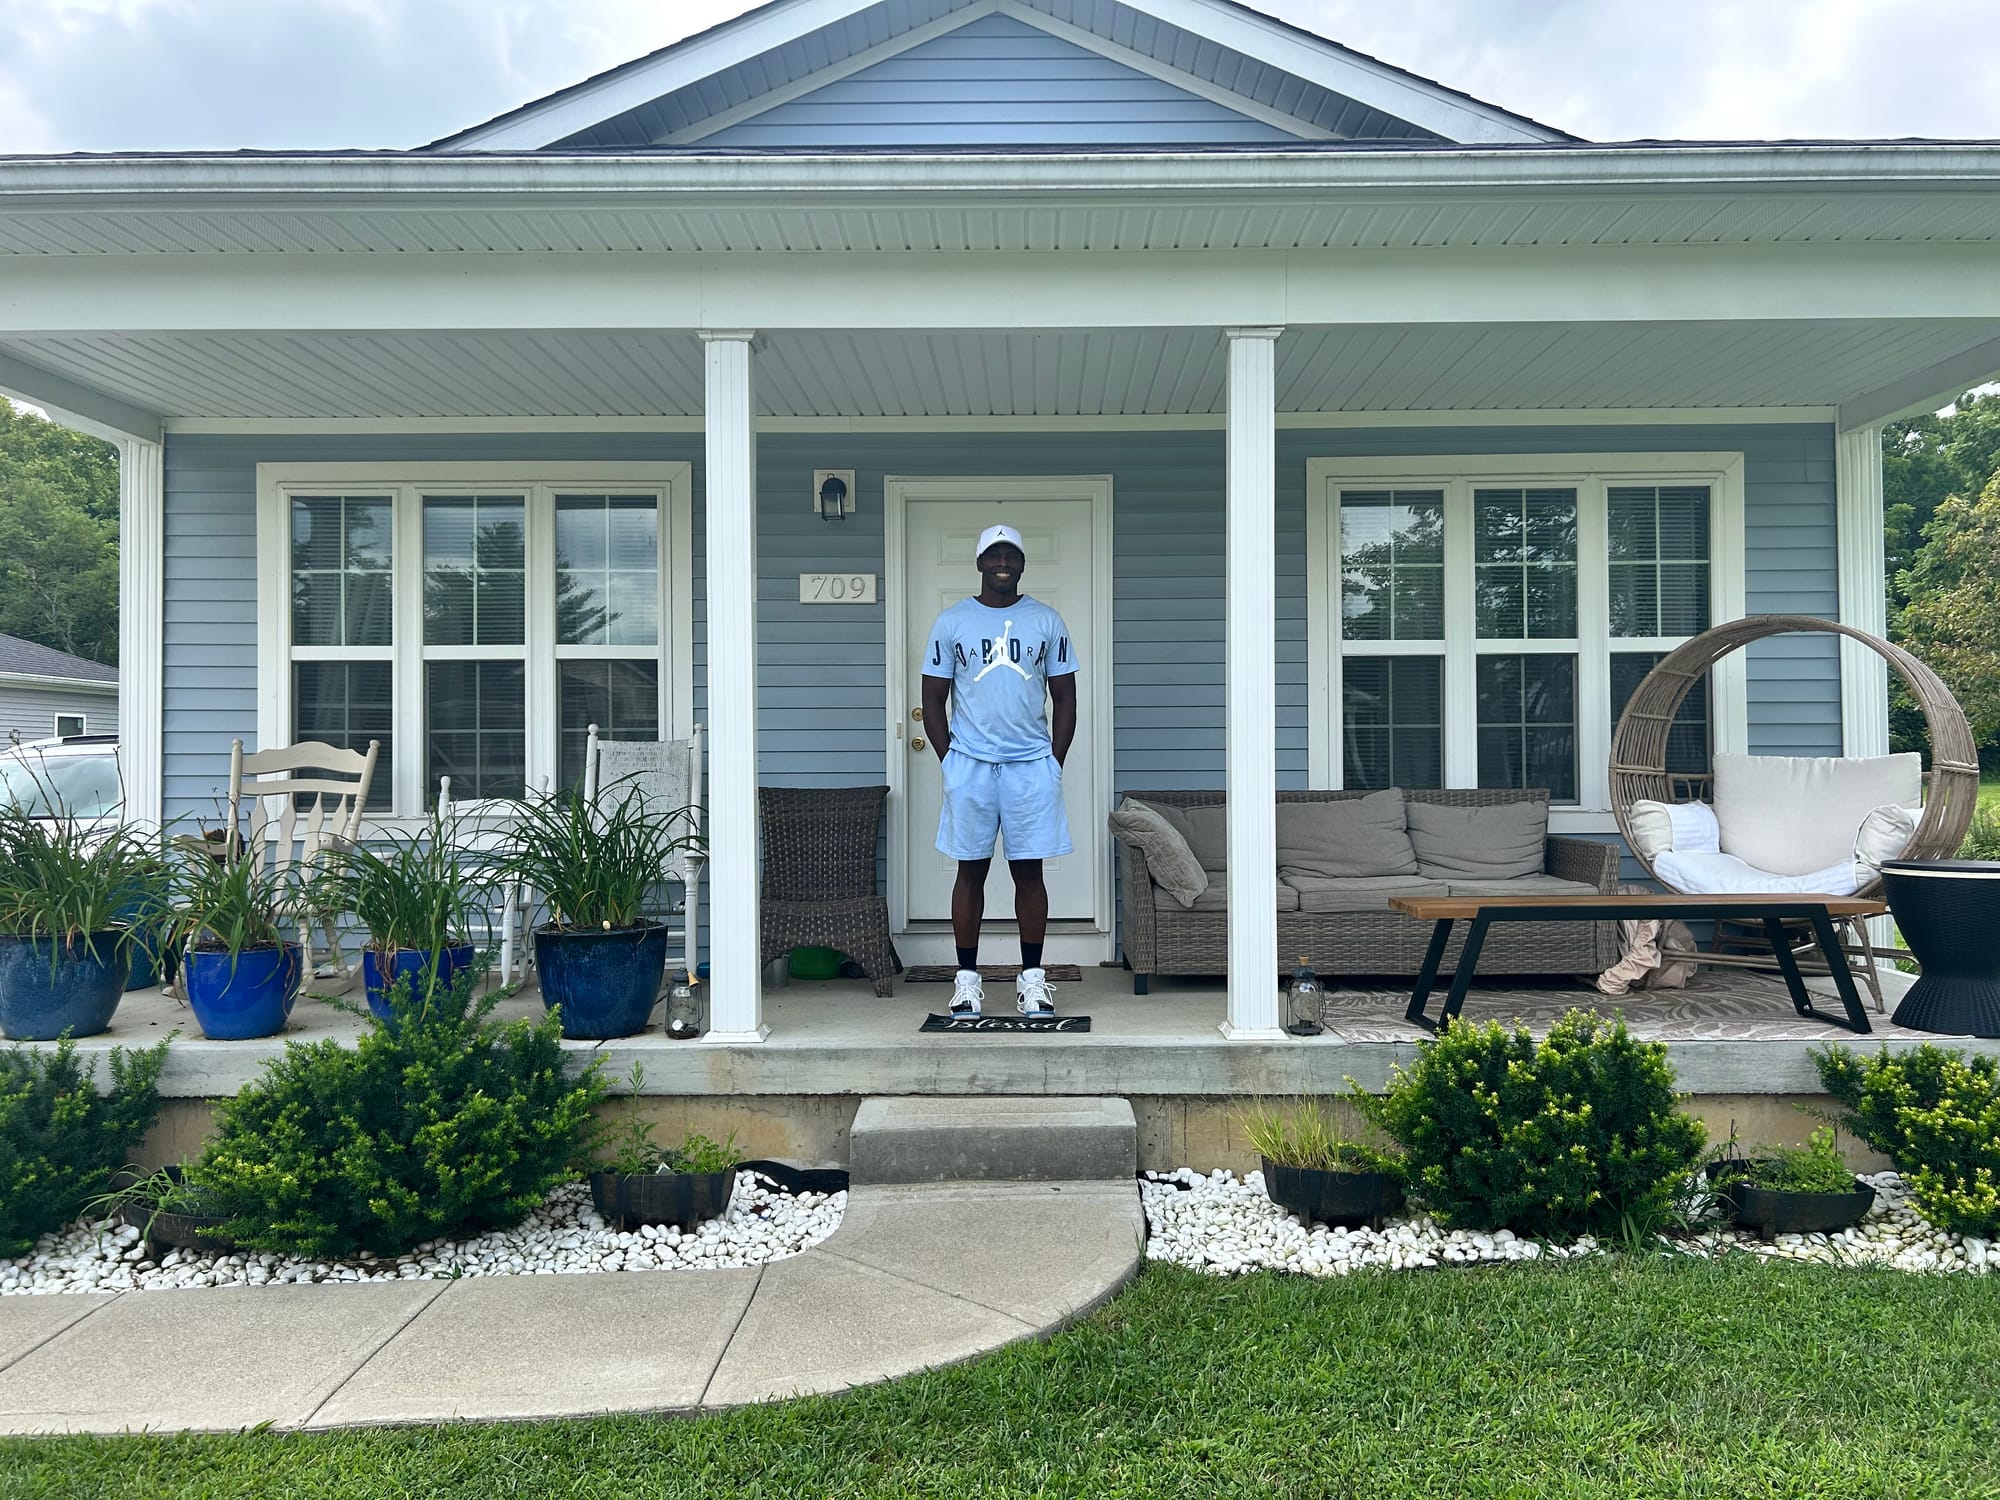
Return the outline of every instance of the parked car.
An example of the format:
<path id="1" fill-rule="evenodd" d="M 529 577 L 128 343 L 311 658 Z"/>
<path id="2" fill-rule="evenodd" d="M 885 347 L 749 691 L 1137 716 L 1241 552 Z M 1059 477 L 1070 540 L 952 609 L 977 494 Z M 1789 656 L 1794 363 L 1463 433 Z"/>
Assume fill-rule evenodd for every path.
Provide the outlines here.
<path id="1" fill-rule="evenodd" d="M 0 798 L 22 807 L 36 818 L 70 818 L 86 825 L 116 826 L 123 816 L 123 794 L 116 753 L 118 741 L 116 735 L 77 735 L 21 743 L 0 751 Z"/>

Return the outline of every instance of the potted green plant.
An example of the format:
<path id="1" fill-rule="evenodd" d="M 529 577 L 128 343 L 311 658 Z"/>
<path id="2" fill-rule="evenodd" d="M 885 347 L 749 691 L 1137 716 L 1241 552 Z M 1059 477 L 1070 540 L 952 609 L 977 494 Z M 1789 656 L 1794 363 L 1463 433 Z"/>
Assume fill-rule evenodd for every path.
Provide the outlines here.
<path id="1" fill-rule="evenodd" d="M 1239 1125 L 1260 1155 L 1267 1196 L 1310 1229 L 1315 1222 L 1339 1226 L 1380 1225 L 1383 1217 L 1404 1207 L 1404 1175 L 1400 1155 L 1344 1138 L 1320 1103 L 1309 1100 L 1289 1109 L 1261 1106 L 1239 1117 Z"/>
<path id="2" fill-rule="evenodd" d="M 106 1211 L 117 1224 L 139 1229 L 151 1258 L 158 1260 L 167 1248 L 226 1254 L 237 1248 L 235 1242 L 219 1230 L 229 1217 L 212 1192 L 188 1181 L 183 1166 L 166 1165 L 150 1173 L 129 1167 L 106 1194 L 90 1202 L 89 1210 Z"/>
<path id="3" fill-rule="evenodd" d="M 700 1133 L 688 1132 L 676 1146 L 661 1146 L 654 1141 L 652 1124 L 632 1115 L 604 1142 L 610 1152 L 588 1175 L 594 1207 L 621 1232 L 628 1222 L 670 1224 L 686 1231 L 727 1211 L 741 1158 L 733 1132 L 721 1144 Z"/>
<path id="4" fill-rule="evenodd" d="M 276 1035 L 287 1021 L 304 976 L 303 950 L 288 934 L 297 924 L 302 899 L 296 869 L 288 863 L 262 864 L 253 857 L 218 855 L 205 845 L 182 846 L 174 874 L 175 948 L 181 955 L 180 987 L 205 1037 L 216 1040 L 238 1040 Z"/>
<path id="5" fill-rule="evenodd" d="M 631 1035 L 643 1029 L 664 982 L 670 929 L 644 916 L 648 900 L 661 886 L 667 856 L 693 843 L 684 810 L 660 808 L 636 789 L 592 804 L 572 789 L 529 796 L 516 826 L 514 847 L 501 857 L 496 874 L 542 893 L 551 917 L 533 932 L 543 1003 L 559 1010 L 562 1033 L 567 1038 L 598 1039 Z"/>
<path id="6" fill-rule="evenodd" d="M 468 938 L 476 905 L 476 885 L 467 882 L 475 873 L 461 862 L 436 815 L 422 834 L 389 836 L 378 846 L 348 847 L 317 893 L 354 914 L 369 934 L 362 957 L 365 996 L 371 1013 L 387 1024 L 395 1019 L 386 995 L 397 978 L 408 979 L 415 1003 L 424 1003 L 436 989 L 450 990 L 455 974 L 474 965 L 477 952 Z"/>
<path id="7" fill-rule="evenodd" d="M 136 931 L 148 930 L 159 918 L 163 893 L 153 877 L 158 852 L 140 834 L 125 828 L 104 829 L 69 817 L 35 817 L 17 804 L 0 805 L 0 1035 L 19 1040 L 52 1040 L 66 1033 L 80 1038 L 107 1029 L 130 977 Z"/>
<path id="8" fill-rule="evenodd" d="M 1768 1243 L 1781 1233 L 1830 1233 L 1858 1223 L 1874 1204 L 1875 1191 L 1854 1176 L 1839 1154 L 1834 1129 L 1823 1125 L 1812 1132 L 1805 1146 L 1771 1148 L 1746 1158 L 1728 1154 L 1706 1168 L 1720 1205 L 1732 1223 L 1756 1230 Z"/>

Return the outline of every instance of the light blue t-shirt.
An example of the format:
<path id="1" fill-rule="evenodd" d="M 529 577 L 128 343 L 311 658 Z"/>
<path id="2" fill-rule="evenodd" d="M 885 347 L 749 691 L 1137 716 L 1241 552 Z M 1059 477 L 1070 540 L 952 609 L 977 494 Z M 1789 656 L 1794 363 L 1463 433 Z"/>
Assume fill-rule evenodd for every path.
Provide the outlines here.
<path id="1" fill-rule="evenodd" d="M 1076 673 L 1079 664 L 1067 628 L 1058 611 L 1028 595 L 1000 610 L 968 597 L 944 611 L 933 626 L 922 669 L 924 676 L 951 680 L 950 748 L 978 760 L 997 763 L 1039 759 L 1051 753 L 1051 737 L 1046 715 L 1047 679 Z"/>

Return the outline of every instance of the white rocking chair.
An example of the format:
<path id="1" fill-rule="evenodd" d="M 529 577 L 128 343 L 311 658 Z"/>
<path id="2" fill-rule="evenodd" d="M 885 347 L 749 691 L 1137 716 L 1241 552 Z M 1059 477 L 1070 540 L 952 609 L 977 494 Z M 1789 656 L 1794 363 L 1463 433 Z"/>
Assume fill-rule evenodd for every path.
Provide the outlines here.
<path id="1" fill-rule="evenodd" d="M 503 797 L 454 799 L 449 774 L 440 778 L 438 801 L 439 822 L 453 850 L 484 857 L 504 855 L 514 848 L 523 804 L 516 799 Z M 519 881 L 505 878 L 499 886 L 499 903 L 492 911 L 489 919 L 498 934 L 497 968 L 502 985 L 525 979 L 533 948 L 527 940 L 528 915 L 533 906 Z"/>
<path id="2" fill-rule="evenodd" d="M 679 814 L 685 821 L 690 842 L 669 855 L 662 873 L 682 885 L 681 924 L 682 963 L 692 977 L 695 971 L 699 938 L 699 897 L 701 873 L 705 863 L 705 812 L 703 798 L 702 728 L 696 724 L 686 740 L 626 741 L 602 739 L 595 723 L 588 726 L 584 774 L 583 797 L 594 806 L 604 805 L 634 790 L 656 808 Z"/>

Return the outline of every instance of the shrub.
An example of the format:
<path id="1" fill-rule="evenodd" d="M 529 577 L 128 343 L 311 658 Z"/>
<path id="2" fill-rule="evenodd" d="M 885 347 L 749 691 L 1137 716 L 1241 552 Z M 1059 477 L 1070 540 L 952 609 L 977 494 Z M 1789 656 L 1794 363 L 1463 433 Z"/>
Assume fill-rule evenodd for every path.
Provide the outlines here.
<path id="1" fill-rule="evenodd" d="M 1679 1111 L 1664 1045 L 1632 1041 L 1622 1021 L 1574 1010 L 1559 1020 L 1539 1046 L 1524 1029 L 1450 1023 L 1436 1040 L 1423 1043 L 1413 1066 L 1396 1069 L 1383 1096 L 1370 1096 L 1350 1084 L 1350 1096 L 1362 1114 L 1404 1148 L 1410 1191 L 1448 1226 L 1485 1229 L 1504 1226 L 1529 1235 L 1562 1239 L 1651 1228 L 1670 1216 L 1676 1190 L 1700 1157 L 1706 1134 L 1701 1122 Z"/>
<path id="2" fill-rule="evenodd" d="M 2000 860 L 2000 802 L 1981 801 L 1977 804 L 1958 856 L 1965 859 Z"/>
<path id="3" fill-rule="evenodd" d="M 605 1091 L 594 1063 L 579 1079 L 566 1078 L 557 1017 L 501 1024 L 489 1020 L 495 997 L 473 1000 L 474 974 L 462 973 L 451 987 L 414 1004 L 407 979 L 388 992 L 395 1021 L 371 1025 L 351 1049 L 333 1041 L 289 1045 L 256 1081 L 223 1105 L 218 1135 L 189 1169 L 189 1179 L 231 1215 L 222 1232 L 252 1249 L 322 1257 L 367 1250 L 394 1255 L 435 1237 L 511 1225 L 539 1206 L 592 1134 L 592 1107 Z"/>
<path id="4" fill-rule="evenodd" d="M 2000 1237 L 2000 1061 L 1926 1044 L 1896 1055 L 1883 1050 L 1864 1058 L 1843 1047 L 1821 1047 L 1812 1053 L 1825 1089 L 1846 1108 L 1845 1126 L 1853 1135 L 1889 1156 L 1906 1181 L 1914 1205 L 1923 1216 L 1942 1229 L 1985 1239 Z"/>
<path id="5" fill-rule="evenodd" d="M 111 1090 L 98 1093 L 95 1064 L 80 1064 L 73 1042 L 65 1036 L 53 1049 L 16 1046 L 0 1054 L 0 1257 L 28 1254 L 38 1237 L 69 1222 L 125 1162 L 159 1114 L 157 1083 L 167 1055 L 167 1041 L 133 1053 L 114 1046 L 110 1054 Z"/>

